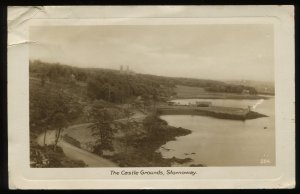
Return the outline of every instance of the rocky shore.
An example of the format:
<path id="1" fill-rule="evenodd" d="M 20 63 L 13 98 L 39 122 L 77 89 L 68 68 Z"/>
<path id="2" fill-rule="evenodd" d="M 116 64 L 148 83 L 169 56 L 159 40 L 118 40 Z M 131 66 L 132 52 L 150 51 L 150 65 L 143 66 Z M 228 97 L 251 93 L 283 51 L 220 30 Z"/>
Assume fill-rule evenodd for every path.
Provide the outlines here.
<path id="1" fill-rule="evenodd" d="M 127 149 L 120 152 L 111 156 L 105 156 L 109 159 L 118 164 L 122 167 L 170 167 L 174 163 L 184 163 L 192 161 L 190 158 L 186 158 L 180 159 L 175 157 L 168 159 L 162 157 L 161 153 L 157 152 L 160 147 L 169 141 L 174 140 L 178 136 L 182 136 L 187 135 L 191 133 L 191 131 L 187 129 L 174 127 L 168 125 L 165 121 L 160 119 L 158 114 L 150 114 L 145 118 L 141 124 L 143 129 L 143 133 L 137 136 L 133 137 L 129 137 L 129 141 L 127 145 Z"/>

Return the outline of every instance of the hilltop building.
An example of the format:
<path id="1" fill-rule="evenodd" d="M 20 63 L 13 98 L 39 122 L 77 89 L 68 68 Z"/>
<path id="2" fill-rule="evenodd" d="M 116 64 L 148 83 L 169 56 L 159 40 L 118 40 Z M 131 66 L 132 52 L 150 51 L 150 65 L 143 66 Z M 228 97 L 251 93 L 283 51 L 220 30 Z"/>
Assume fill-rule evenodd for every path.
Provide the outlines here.
<path id="1" fill-rule="evenodd" d="M 128 65 L 127 64 L 126 69 L 127 70 L 123 69 L 123 65 L 121 65 L 120 68 L 120 73 L 123 74 L 131 75 L 135 75 L 135 72 L 131 70 L 130 69 Z"/>

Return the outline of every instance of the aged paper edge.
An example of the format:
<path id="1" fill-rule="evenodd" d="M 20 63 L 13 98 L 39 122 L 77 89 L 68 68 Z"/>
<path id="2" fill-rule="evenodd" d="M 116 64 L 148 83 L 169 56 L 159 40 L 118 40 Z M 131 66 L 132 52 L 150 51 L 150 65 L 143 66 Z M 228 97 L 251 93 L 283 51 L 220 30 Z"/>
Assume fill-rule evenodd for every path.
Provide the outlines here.
<path id="1" fill-rule="evenodd" d="M 158 188 L 165 189 L 169 188 L 178 189 L 213 188 L 217 189 L 224 188 L 295 188 L 295 138 L 294 79 L 294 15 L 293 6 L 169 6 L 133 7 L 129 6 L 121 7 L 57 7 L 13 7 L 8 9 L 8 114 L 9 166 L 9 185 L 11 189 L 94 189 L 105 188 L 109 189 L 126 188 L 149 189 Z M 276 129 L 276 147 L 277 163 L 276 167 L 212 167 L 197 169 L 203 175 L 194 179 L 182 177 L 170 178 L 151 177 L 147 178 L 128 177 L 124 179 L 103 176 L 109 172 L 109 168 L 99 168 L 71 169 L 67 168 L 57 169 L 29 169 L 29 148 L 28 85 L 28 45 L 30 41 L 28 37 L 28 26 L 34 25 L 108 25 L 133 24 L 137 25 L 158 23 L 162 25 L 168 23 L 180 24 L 204 22 L 209 23 L 225 23 L 264 22 L 268 18 L 274 21 L 276 42 L 275 51 Z M 240 173 L 246 173 L 246 177 L 241 176 Z"/>

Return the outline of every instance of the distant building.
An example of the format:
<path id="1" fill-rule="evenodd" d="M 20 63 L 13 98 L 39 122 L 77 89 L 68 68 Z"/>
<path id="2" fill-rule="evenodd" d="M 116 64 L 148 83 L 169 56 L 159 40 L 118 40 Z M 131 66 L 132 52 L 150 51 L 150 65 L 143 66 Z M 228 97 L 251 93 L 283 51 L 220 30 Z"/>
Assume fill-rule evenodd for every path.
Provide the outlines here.
<path id="1" fill-rule="evenodd" d="M 74 81 L 75 81 L 75 75 L 73 74 L 71 74 L 71 80 Z"/>
<path id="2" fill-rule="evenodd" d="M 212 104 L 212 102 L 200 101 L 196 101 L 196 106 L 199 107 L 210 107 Z"/>
<path id="3" fill-rule="evenodd" d="M 250 94 L 250 91 L 246 89 L 245 89 L 241 92 L 244 94 Z"/>
<path id="4" fill-rule="evenodd" d="M 248 112 L 247 110 L 248 114 L 251 110 L 252 108 L 253 107 L 248 105 Z"/>
<path id="5" fill-rule="evenodd" d="M 76 76 L 73 74 L 71 74 L 69 80 L 69 82 L 75 84 L 76 82 Z"/>
<path id="6" fill-rule="evenodd" d="M 169 106 L 175 105 L 175 102 L 169 101 L 167 102 Z"/>
<path id="7" fill-rule="evenodd" d="M 124 67 L 121 65 L 120 68 L 120 73 L 130 75 L 135 75 L 135 72 L 131 70 L 130 69 L 128 65 L 126 66 L 126 70 L 122 68 Z"/>

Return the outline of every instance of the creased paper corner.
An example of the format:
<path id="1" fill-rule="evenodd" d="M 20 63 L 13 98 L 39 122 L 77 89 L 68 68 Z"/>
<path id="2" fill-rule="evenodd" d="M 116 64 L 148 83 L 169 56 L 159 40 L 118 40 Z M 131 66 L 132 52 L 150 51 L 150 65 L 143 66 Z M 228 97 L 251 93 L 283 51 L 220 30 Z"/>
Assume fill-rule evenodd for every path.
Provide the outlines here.
<path id="1" fill-rule="evenodd" d="M 30 43 L 26 35 L 25 23 L 36 16 L 39 13 L 46 13 L 45 7 L 41 6 L 35 6 L 33 7 L 9 7 L 8 10 L 8 19 L 7 23 L 8 31 L 8 48 L 13 46 L 17 46 L 17 45 Z"/>

